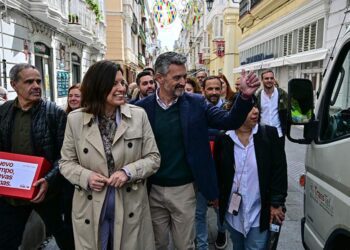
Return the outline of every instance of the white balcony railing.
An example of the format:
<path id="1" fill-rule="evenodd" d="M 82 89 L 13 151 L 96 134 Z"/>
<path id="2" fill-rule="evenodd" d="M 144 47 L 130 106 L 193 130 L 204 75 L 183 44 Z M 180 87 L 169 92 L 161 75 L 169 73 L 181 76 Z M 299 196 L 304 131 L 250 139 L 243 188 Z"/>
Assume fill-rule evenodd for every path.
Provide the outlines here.
<path id="1" fill-rule="evenodd" d="M 60 13 L 62 13 L 62 16 L 66 16 L 67 14 L 66 5 L 67 7 L 67 0 L 48 0 L 48 4 L 49 8 L 56 10 Z"/>
<path id="2" fill-rule="evenodd" d="M 68 8 L 67 7 L 68 0 L 29 0 L 28 3 L 30 4 L 29 7 L 30 14 L 39 19 L 44 20 L 48 23 L 55 26 L 63 24 L 66 21 Z M 24 2 L 26 2 L 22 0 L 22 4 Z"/>
<path id="3" fill-rule="evenodd" d="M 96 16 L 94 13 L 88 6 L 84 0 L 70 0 L 69 3 L 70 3 L 69 7 L 70 23 L 76 24 L 80 24 L 82 29 L 91 33 L 96 29 Z M 57 1 L 55 0 L 49 0 L 52 1 Z"/>

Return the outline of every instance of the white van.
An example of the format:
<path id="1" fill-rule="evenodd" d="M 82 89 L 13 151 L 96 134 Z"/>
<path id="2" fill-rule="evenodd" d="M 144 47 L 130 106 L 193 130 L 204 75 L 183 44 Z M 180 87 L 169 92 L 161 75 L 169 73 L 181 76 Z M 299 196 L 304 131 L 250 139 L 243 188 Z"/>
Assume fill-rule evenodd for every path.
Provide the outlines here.
<path id="1" fill-rule="evenodd" d="M 305 187 L 304 218 L 302 222 L 302 239 L 305 248 L 313 250 L 322 249 L 350 249 L 350 31 L 348 30 L 337 48 L 336 55 L 327 68 L 327 72 L 323 81 L 323 86 L 313 113 L 313 93 L 311 81 L 303 79 L 292 79 L 289 83 L 289 97 L 288 128 L 287 135 L 290 140 L 297 143 L 308 144 L 306 153 L 305 166 Z M 290 133 L 292 125 L 300 125 L 304 127 L 303 139 L 295 139 Z"/>

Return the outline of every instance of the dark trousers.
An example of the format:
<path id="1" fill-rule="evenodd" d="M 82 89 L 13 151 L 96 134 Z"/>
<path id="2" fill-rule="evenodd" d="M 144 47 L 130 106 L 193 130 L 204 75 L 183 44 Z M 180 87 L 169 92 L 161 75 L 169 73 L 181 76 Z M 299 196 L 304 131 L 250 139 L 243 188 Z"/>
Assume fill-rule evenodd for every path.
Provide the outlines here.
<path id="1" fill-rule="evenodd" d="M 283 147 L 284 149 L 285 147 L 285 141 L 286 135 L 283 135 L 283 136 L 279 138 L 279 140 L 281 144 Z"/>
<path id="2" fill-rule="evenodd" d="M 69 250 L 74 249 L 74 243 L 72 230 L 67 230 L 61 217 L 60 200 L 57 196 L 50 199 L 39 204 L 32 204 L 21 206 L 11 206 L 4 198 L 0 198 L 0 213 L 1 217 L 0 224 L 0 250 L 17 250 L 21 243 L 22 238 L 26 223 L 33 209 L 38 213 L 44 222 L 48 231 L 52 233 L 55 238 L 57 244 L 61 250 Z"/>

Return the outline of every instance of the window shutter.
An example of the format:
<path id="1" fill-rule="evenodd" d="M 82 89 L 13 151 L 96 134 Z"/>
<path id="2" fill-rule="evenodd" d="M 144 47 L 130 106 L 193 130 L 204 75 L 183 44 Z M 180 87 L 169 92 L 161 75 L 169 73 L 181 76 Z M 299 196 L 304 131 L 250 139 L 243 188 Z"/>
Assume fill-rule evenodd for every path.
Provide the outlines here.
<path id="1" fill-rule="evenodd" d="M 299 53 L 303 51 L 303 28 L 300 28 L 298 31 L 298 51 Z"/>
<path id="2" fill-rule="evenodd" d="M 284 35 L 283 38 L 283 56 L 289 55 L 288 54 L 288 35 Z"/>
<path id="3" fill-rule="evenodd" d="M 304 36 L 303 43 L 304 41 L 303 47 L 303 51 L 308 51 L 310 46 L 310 26 L 306 26 L 305 28 L 304 26 Z"/>
<path id="4" fill-rule="evenodd" d="M 310 40 L 310 50 L 315 49 L 316 47 L 316 23 L 317 22 L 311 24 Z"/>

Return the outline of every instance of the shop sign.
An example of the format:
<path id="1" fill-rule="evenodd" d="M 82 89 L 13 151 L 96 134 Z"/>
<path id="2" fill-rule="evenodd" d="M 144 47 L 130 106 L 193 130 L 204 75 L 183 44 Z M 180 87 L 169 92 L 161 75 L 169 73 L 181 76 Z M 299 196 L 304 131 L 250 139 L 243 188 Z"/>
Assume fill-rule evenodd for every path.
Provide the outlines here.
<path id="1" fill-rule="evenodd" d="M 223 57 L 225 54 L 225 41 L 216 41 L 216 55 L 219 57 Z"/>
<path id="2" fill-rule="evenodd" d="M 68 95 L 69 83 L 69 72 L 67 71 L 58 71 L 57 74 L 57 93 L 58 97 L 65 97 Z"/>

